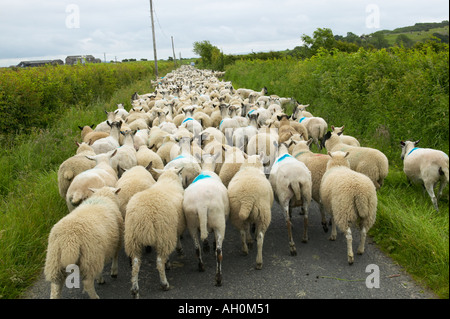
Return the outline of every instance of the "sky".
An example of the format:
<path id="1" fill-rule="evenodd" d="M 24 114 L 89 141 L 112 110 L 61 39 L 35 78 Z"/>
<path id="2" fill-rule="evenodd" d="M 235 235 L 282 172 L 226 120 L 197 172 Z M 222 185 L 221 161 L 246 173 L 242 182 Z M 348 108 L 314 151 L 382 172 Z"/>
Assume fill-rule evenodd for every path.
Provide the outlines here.
<path id="1" fill-rule="evenodd" d="M 303 34 L 312 35 L 317 28 L 330 28 L 335 35 L 346 35 L 348 31 L 359 35 L 372 33 L 379 30 L 413 25 L 418 22 L 438 22 L 449 19 L 449 3 L 445 0 L 272 0 L 189 0 L 153 0 L 154 26 L 158 59 L 166 59 L 173 54 L 171 36 L 173 40 L 176 57 L 190 58 L 196 56 L 193 50 L 193 42 L 207 40 L 227 54 L 275 51 L 290 49 L 302 45 L 301 38 Z M 154 60 L 150 11 L 150 0 L 21 0 L 7 1 L 1 0 L 0 5 L 0 67 L 16 65 L 21 61 L 45 59 L 64 59 L 69 55 L 93 55 L 103 61 L 118 60 L 129 58 Z"/>

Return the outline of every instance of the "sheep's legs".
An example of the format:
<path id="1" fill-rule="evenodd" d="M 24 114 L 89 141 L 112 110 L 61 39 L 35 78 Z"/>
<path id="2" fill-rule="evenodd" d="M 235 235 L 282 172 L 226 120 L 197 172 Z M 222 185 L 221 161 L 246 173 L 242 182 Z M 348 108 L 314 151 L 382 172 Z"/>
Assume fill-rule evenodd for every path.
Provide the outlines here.
<path id="1" fill-rule="evenodd" d="M 61 298 L 61 294 L 64 280 L 61 280 L 57 282 L 52 282 L 51 285 L 51 290 L 50 299 L 59 299 Z"/>
<path id="2" fill-rule="evenodd" d="M 283 207 L 285 214 L 286 223 L 287 227 L 289 242 L 290 249 L 290 253 L 292 256 L 296 256 L 297 254 L 294 239 L 293 241 L 292 230 L 292 226 L 290 218 L 289 207 L 289 200 L 286 205 L 283 206 Z"/>
<path id="3" fill-rule="evenodd" d="M 194 242 L 195 252 L 198 259 L 198 268 L 200 272 L 204 272 L 205 271 L 204 264 L 202 258 L 199 240 L 198 237 L 198 231 L 196 230 L 192 230 L 191 233 L 191 237 L 193 238 Z"/>
<path id="4" fill-rule="evenodd" d="M 354 261 L 354 258 L 352 246 L 352 233 L 350 228 L 347 228 L 346 232 L 347 248 L 348 261 L 349 265 L 352 265 Z"/>
<path id="5" fill-rule="evenodd" d="M 427 192 L 430 197 L 436 211 L 439 211 L 437 200 L 437 199 L 434 192 L 434 185 L 431 183 L 424 185 Z"/>
<path id="6" fill-rule="evenodd" d="M 87 278 L 83 280 L 83 283 L 84 291 L 86 291 L 91 299 L 99 299 L 99 297 L 96 292 L 95 290 L 94 283 L 94 279 L 92 278 Z"/>
<path id="7" fill-rule="evenodd" d="M 134 257 L 132 260 L 132 274 L 131 281 L 132 285 L 131 292 L 135 299 L 139 299 L 139 293 L 138 276 L 140 268 L 141 263 L 141 259 L 137 257 Z"/>
<path id="8" fill-rule="evenodd" d="M 111 272 L 111 277 L 113 278 L 117 278 L 118 272 L 118 258 L 119 250 L 118 248 L 114 256 L 112 261 Z"/>
<path id="9" fill-rule="evenodd" d="M 321 222 L 324 232 L 327 233 L 328 231 L 328 224 L 326 218 L 326 213 L 322 203 L 318 203 L 321 215 Z"/>
<path id="10" fill-rule="evenodd" d="M 160 277 L 161 288 L 166 291 L 169 290 L 169 284 L 166 277 L 165 270 L 165 264 L 168 259 L 167 257 L 163 256 L 158 256 L 157 259 L 157 267 Z"/>
<path id="11" fill-rule="evenodd" d="M 304 230 L 302 242 L 305 243 L 309 242 L 308 241 L 308 204 L 305 203 L 303 206 L 304 216 Z"/>
<path id="12" fill-rule="evenodd" d="M 263 262 L 262 253 L 264 237 L 264 232 L 259 229 L 258 228 L 257 237 L 257 248 L 256 267 L 254 267 L 258 270 L 262 269 Z"/>
<path id="13" fill-rule="evenodd" d="M 335 241 L 337 237 L 337 229 L 336 224 L 333 219 L 333 217 L 331 218 L 332 224 L 332 229 L 331 236 L 329 238 L 330 241 Z"/>
<path id="14" fill-rule="evenodd" d="M 360 233 L 360 243 L 357 252 L 357 254 L 362 255 L 364 253 L 365 247 L 366 235 L 367 237 L 367 231 L 365 227 L 362 227 Z"/>
<path id="15" fill-rule="evenodd" d="M 217 233 L 215 237 L 216 247 L 215 249 L 216 253 L 216 274 L 215 278 L 216 282 L 216 286 L 221 286 L 222 284 L 222 261 L 223 257 L 222 252 L 222 248 L 223 236 L 219 233 Z"/>

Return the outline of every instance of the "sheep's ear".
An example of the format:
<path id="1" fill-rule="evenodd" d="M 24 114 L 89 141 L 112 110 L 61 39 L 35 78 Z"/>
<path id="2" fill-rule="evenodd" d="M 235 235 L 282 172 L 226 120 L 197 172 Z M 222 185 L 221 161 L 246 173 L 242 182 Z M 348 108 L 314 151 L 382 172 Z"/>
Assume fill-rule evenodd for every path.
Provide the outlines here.
<path id="1" fill-rule="evenodd" d="M 148 164 L 145 168 L 146 170 L 150 172 L 151 168 L 152 170 L 153 163 L 151 160 L 149 164 L 148 162 Z"/>
<path id="2" fill-rule="evenodd" d="M 90 191 L 94 193 L 98 191 L 98 189 L 96 188 L 88 188 Z"/>
<path id="3" fill-rule="evenodd" d="M 152 168 L 153 171 L 159 174 L 161 174 L 165 171 L 162 169 Z"/>
<path id="4" fill-rule="evenodd" d="M 278 122 L 279 121 L 283 118 L 282 117 L 281 115 L 277 115 Z"/>
<path id="5" fill-rule="evenodd" d="M 178 174 L 179 175 L 182 171 L 184 168 L 185 167 L 179 167 L 181 168 L 176 168 L 175 170 L 176 174 Z"/>
<path id="6" fill-rule="evenodd" d="M 114 194 L 118 195 L 117 194 L 121 191 L 121 188 L 117 188 L 115 189 L 114 190 Z"/>
<path id="7" fill-rule="evenodd" d="M 117 151 L 117 149 L 113 150 L 115 151 L 110 155 L 110 159 L 111 158 L 116 155 Z"/>
<path id="8" fill-rule="evenodd" d="M 107 125 L 111 127 L 112 125 L 113 124 L 109 122 L 109 120 L 106 121 L 107 124 L 109 124 Z"/>
<path id="9" fill-rule="evenodd" d="M 331 128 L 332 131 L 336 130 L 335 129 L 334 125 L 332 125 Z"/>
<path id="10" fill-rule="evenodd" d="M 341 128 L 342 131 L 344 131 L 345 126 L 344 124 Z"/>
<path id="11" fill-rule="evenodd" d="M 82 130 L 83 130 L 83 127 L 82 126 L 78 126 L 79 129 Z"/>
<path id="12" fill-rule="evenodd" d="M 95 156 L 93 156 L 85 155 L 86 158 L 90 160 L 95 160 L 96 159 Z"/>
<path id="13" fill-rule="evenodd" d="M 401 147 L 404 147 L 405 146 L 405 142 L 404 141 L 400 141 Z"/>
<path id="14" fill-rule="evenodd" d="M 349 152 L 346 152 L 346 154 L 344 156 L 345 159 L 349 154 Z"/>
<path id="15" fill-rule="evenodd" d="M 306 144 L 308 147 L 312 144 L 313 140 L 313 138 L 310 138 L 307 142 Z"/>
<path id="16" fill-rule="evenodd" d="M 75 142 L 78 148 L 81 144 L 77 141 L 75 141 Z"/>
<path id="17" fill-rule="evenodd" d="M 414 143 L 415 146 L 419 143 L 420 139 L 416 141 Z"/>
<path id="18" fill-rule="evenodd" d="M 330 151 L 328 151 L 327 154 L 331 157 L 333 157 Z"/>

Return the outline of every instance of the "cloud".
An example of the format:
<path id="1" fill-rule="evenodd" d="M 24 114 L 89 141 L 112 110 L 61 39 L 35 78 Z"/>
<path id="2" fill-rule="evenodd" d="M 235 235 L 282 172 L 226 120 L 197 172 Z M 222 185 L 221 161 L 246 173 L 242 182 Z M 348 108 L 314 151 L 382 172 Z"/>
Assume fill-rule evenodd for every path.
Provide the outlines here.
<path id="1" fill-rule="evenodd" d="M 225 1 L 213 0 L 153 0 L 156 40 L 159 58 L 167 59 L 172 54 L 171 37 L 173 37 L 177 56 L 188 57 L 195 56 L 192 50 L 193 42 L 206 40 L 230 54 L 262 51 L 291 49 L 301 44 L 301 34 L 311 35 L 319 26 L 331 28 L 334 34 L 345 35 L 348 31 L 358 34 L 371 33 L 379 29 L 391 29 L 425 21 L 440 21 L 448 19 L 448 2 L 441 0 L 430 0 L 426 2 L 415 0 L 399 0 L 395 1 L 381 0 L 342 0 L 338 1 L 326 0 L 229 0 Z M 78 54 L 91 54 L 102 59 L 105 53 L 107 60 L 129 58 L 142 58 L 153 59 L 153 52 L 149 0 L 108 1 L 102 0 L 42 0 L 38 1 L 16 0 L 0 2 L 0 66 L 16 64 L 23 60 L 39 57 L 57 57 Z M 368 14 L 366 7 L 373 3 L 379 10 L 379 28 L 368 28 L 366 21 Z"/>

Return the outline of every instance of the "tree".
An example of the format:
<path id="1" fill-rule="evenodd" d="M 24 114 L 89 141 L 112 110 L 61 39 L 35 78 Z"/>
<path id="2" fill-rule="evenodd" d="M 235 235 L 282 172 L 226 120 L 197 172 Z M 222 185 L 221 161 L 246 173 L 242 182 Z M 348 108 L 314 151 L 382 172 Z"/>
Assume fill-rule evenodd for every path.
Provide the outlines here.
<path id="1" fill-rule="evenodd" d="M 399 46 L 404 45 L 402 46 L 406 48 L 410 48 L 414 45 L 414 41 L 406 35 L 404 34 L 399 34 L 396 38 L 395 43 L 399 45 Z"/>
<path id="2" fill-rule="evenodd" d="M 332 30 L 328 28 L 318 28 L 313 34 L 312 38 L 309 36 L 304 34 L 300 37 L 305 44 L 310 50 L 310 56 L 315 55 L 319 49 L 319 48 L 323 48 L 329 50 L 335 47 L 336 39 L 334 38 Z"/>
<path id="3" fill-rule="evenodd" d="M 209 41 L 205 40 L 201 42 L 194 42 L 193 47 L 194 45 L 193 52 L 197 54 L 201 57 L 204 64 L 208 66 L 211 65 L 212 59 L 213 49 L 215 48 Z"/>

